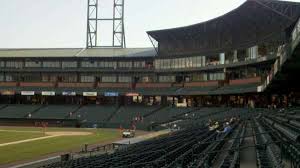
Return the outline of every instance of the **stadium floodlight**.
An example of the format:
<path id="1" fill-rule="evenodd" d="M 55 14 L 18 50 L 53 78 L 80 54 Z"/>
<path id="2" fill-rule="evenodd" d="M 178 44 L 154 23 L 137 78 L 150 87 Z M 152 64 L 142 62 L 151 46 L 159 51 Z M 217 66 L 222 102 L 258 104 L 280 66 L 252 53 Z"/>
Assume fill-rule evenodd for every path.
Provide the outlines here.
<path id="1" fill-rule="evenodd" d="M 124 0 L 112 0 L 114 1 L 113 6 L 113 14 L 112 18 L 103 18 L 99 16 L 100 7 L 99 2 L 101 0 L 88 0 L 87 15 L 87 29 L 86 44 L 86 48 L 126 48 L 125 36 L 124 21 Z M 106 45 L 104 46 L 99 43 L 104 40 L 101 37 L 98 28 L 99 25 L 104 22 L 112 22 L 112 31 L 113 29 L 112 37 L 112 41 L 111 45 Z"/>

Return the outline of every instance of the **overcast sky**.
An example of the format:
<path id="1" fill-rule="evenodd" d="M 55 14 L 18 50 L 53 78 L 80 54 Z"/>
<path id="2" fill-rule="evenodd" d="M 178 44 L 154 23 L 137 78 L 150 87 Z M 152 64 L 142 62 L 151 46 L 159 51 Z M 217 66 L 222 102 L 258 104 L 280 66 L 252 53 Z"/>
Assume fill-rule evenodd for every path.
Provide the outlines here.
<path id="1" fill-rule="evenodd" d="M 85 47 L 86 37 L 87 0 L 0 0 L 0 48 L 54 48 Z M 127 47 L 151 47 L 146 31 L 184 26 L 205 21 L 224 14 L 241 5 L 246 0 L 125 0 L 125 26 Z M 109 15 L 112 8 L 112 0 L 99 0 L 102 8 L 100 12 L 101 16 L 106 17 Z M 102 26 L 103 30 L 103 34 L 111 34 L 111 27 L 107 24 Z M 111 36 L 105 36 L 103 41 L 110 42 Z M 299 2 L 300 0 L 293 0 Z"/>

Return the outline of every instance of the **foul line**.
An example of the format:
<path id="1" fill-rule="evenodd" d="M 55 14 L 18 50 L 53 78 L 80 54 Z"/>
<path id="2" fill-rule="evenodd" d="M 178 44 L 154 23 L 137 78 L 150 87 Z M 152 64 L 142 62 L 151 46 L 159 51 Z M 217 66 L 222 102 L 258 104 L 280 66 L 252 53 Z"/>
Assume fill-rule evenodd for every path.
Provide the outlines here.
<path id="1" fill-rule="evenodd" d="M 39 140 L 51 138 L 60 136 L 62 135 L 50 135 L 52 136 L 47 136 L 35 138 L 23 140 L 17 141 L 6 143 L 4 143 L 0 144 L 0 148 L 1 147 L 9 145 L 17 144 L 21 143 L 34 141 Z"/>

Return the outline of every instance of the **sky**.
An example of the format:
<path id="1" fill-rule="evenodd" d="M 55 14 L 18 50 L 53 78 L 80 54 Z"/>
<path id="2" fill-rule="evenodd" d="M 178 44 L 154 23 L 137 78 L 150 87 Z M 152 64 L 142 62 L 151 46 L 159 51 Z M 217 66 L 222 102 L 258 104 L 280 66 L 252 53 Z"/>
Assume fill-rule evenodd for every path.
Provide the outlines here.
<path id="1" fill-rule="evenodd" d="M 87 1 L 88 0 L 0 0 L 0 48 L 84 48 L 86 44 Z M 236 8 L 247 0 L 125 0 L 125 29 L 127 48 L 146 47 L 152 47 L 151 43 L 146 33 L 146 31 L 163 29 L 184 26 L 201 22 L 220 16 Z M 107 17 L 112 16 L 112 4 L 113 0 L 99 0 L 101 9 L 99 13 L 101 17 Z M 112 35 L 111 30 L 112 28 L 109 23 L 103 23 L 100 30 L 102 35 L 102 44 L 106 44 L 111 42 Z M 300 0 L 293 0 L 299 2 Z"/>

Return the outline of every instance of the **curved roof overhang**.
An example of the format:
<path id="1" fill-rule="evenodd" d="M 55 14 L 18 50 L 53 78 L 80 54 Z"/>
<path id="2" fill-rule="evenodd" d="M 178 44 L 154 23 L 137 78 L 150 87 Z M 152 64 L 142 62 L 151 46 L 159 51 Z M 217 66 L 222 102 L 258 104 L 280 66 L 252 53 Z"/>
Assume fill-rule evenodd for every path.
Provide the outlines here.
<path id="1" fill-rule="evenodd" d="M 205 54 L 220 52 L 236 49 L 250 47 L 257 44 L 268 41 L 274 41 L 283 43 L 286 39 L 286 35 L 285 30 L 294 23 L 300 17 L 300 3 L 294 2 L 271 0 L 248 0 L 237 8 L 230 12 L 224 15 L 214 19 L 201 23 L 184 27 L 153 31 L 148 31 L 147 34 L 158 42 L 159 55 L 164 56 L 182 55 Z"/>

